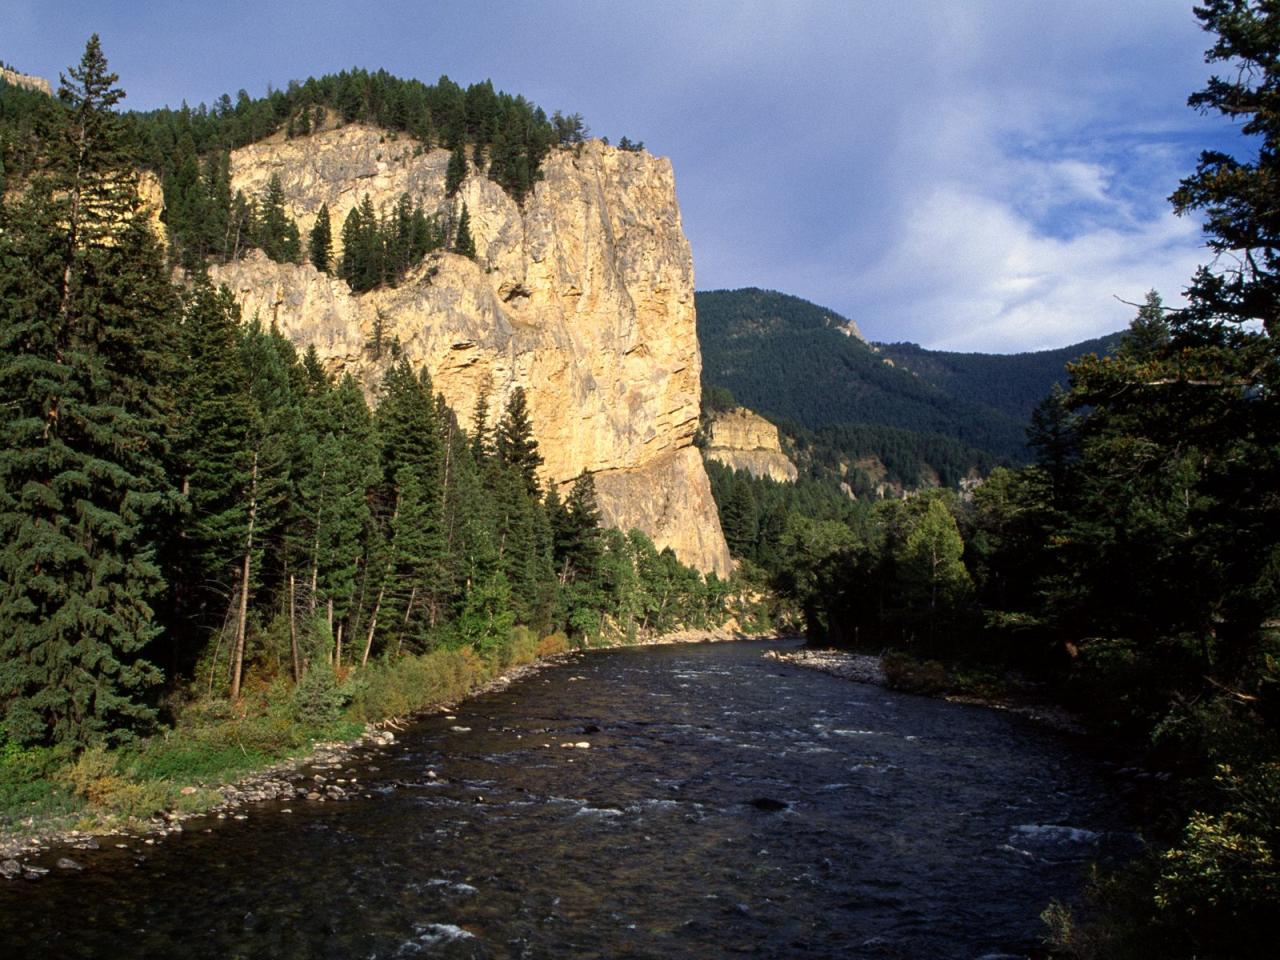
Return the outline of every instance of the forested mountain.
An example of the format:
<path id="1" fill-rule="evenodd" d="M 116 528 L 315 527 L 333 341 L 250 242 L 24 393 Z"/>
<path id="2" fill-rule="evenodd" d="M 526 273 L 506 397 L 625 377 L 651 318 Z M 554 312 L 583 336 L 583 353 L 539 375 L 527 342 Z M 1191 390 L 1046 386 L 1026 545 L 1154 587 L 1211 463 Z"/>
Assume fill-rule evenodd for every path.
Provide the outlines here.
<path id="1" fill-rule="evenodd" d="M 154 725 L 161 693 L 200 675 L 203 688 L 239 701 L 246 687 L 283 683 L 272 709 L 303 708 L 299 697 L 341 702 L 343 683 L 371 667 L 448 649 L 495 661 L 509 656 L 521 625 L 532 640 L 557 630 L 583 638 L 665 628 L 722 607 L 722 584 L 689 568 L 640 533 L 602 529 L 590 472 L 563 490 L 539 481 L 541 458 L 521 388 L 491 409 L 485 394 L 474 411 L 452 411 L 426 372 L 401 356 L 386 368 L 373 410 L 354 378 L 329 376 L 314 350 L 302 354 L 274 327 L 244 316 L 228 288 L 216 289 L 198 267 L 180 289 L 140 191 L 140 158 L 149 124 L 193 123 L 187 112 L 138 119 L 117 111 L 122 95 L 95 35 L 55 99 L 0 83 L 0 139 L 8 177 L 0 204 L 0 553 L 0 745 L 97 744 L 124 740 Z M 257 236 L 299 243 L 266 205 Z M 305 87 L 278 102 L 277 124 L 298 106 Z M 233 123 L 234 109 L 201 119 L 214 131 Z M 639 595 L 646 581 L 654 588 L 651 609 Z M 626 611 L 608 604 L 624 591 Z M 383 87 L 357 84 L 367 97 Z M 247 119 L 261 109 L 245 100 Z"/>
<path id="2" fill-rule="evenodd" d="M 955 473 L 957 444 L 974 451 L 966 467 L 982 468 L 985 461 L 1025 463 L 1029 457 L 1025 434 L 1030 411 L 1064 375 L 1067 360 L 1104 348 L 1115 338 L 1103 338 L 1049 352 L 1010 355 L 956 354 L 925 350 L 913 344 L 870 345 L 860 339 L 852 322 L 831 310 L 785 294 L 750 288 L 697 293 L 698 330 L 703 353 L 703 388 L 727 387 L 735 400 L 782 423 L 792 421 L 810 432 L 859 426 L 857 446 L 846 450 L 854 459 L 904 447 L 904 436 L 914 435 L 918 458 L 939 473 Z"/>
<path id="3" fill-rule="evenodd" d="M 980 404 L 1026 422 L 1034 409 L 1045 397 L 1054 383 L 1067 384 L 1067 363 L 1089 354 L 1104 356 L 1112 352 L 1122 336 L 1117 333 L 1050 350 L 1010 354 L 965 353 L 929 350 L 912 343 L 876 344 L 882 355 L 954 397 Z"/>

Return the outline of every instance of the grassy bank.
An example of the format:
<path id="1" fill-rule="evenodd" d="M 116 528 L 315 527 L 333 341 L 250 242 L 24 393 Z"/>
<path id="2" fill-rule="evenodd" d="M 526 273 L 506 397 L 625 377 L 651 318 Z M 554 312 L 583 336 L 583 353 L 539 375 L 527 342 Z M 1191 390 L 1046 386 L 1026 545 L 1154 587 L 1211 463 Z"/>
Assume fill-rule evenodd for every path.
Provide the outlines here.
<path id="1" fill-rule="evenodd" d="M 339 675 L 325 665 L 313 667 L 298 685 L 279 677 L 249 688 L 238 702 L 202 696 L 173 704 L 174 721 L 148 738 L 110 748 L 98 745 L 77 754 L 66 748 L 0 745 L 0 846 L 9 849 L 38 837 L 52 837 L 74 831 L 101 833 L 134 828 L 163 813 L 197 814 L 224 803 L 223 786 L 285 762 L 307 756 L 318 742 L 354 740 L 373 724 L 459 700 L 506 671 L 569 649 L 567 640 L 560 633 L 539 639 L 526 629 L 517 626 L 505 642 L 480 655 L 469 648 L 440 650 L 381 661 Z"/>

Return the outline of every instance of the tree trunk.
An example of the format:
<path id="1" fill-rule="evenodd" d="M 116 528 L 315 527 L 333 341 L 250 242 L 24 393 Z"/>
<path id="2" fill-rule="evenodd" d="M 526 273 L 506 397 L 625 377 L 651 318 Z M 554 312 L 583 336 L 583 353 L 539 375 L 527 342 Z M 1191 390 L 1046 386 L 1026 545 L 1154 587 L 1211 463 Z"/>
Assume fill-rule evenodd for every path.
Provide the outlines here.
<path id="1" fill-rule="evenodd" d="M 394 533 L 400 504 L 400 496 L 397 490 L 395 505 L 391 519 L 392 538 L 388 544 L 388 555 L 383 577 L 380 584 L 371 615 L 361 662 L 361 667 L 365 666 L 369 657 L 375 632 L 381 604 L 385 595 L 386 585 L 390 578 L 394 562 L 396 545 Z"/>
<path id="2" fill-rule="evenodd" d="M 256 517 L 257 500 L 258 454 L 256 450 L 253 455 L 250 484 L 250 495 L 245 552 L 243 558 L 241 576 L 238 619 L 235 644 L 232 657 L 232 676 L 230 696 L 233 701 L 238 699 L 240 695 L 243 667 L 249 587 L 251 575 L 253 540 Z"/>
<path id="3" fill-rule="evenodd" d="M 361 661 L 361 667 L 366 666 L 371 650 L 379 614 L 381 603 L 385 594 L 386 582 L 385 577 L 383 582 L 380 586 L 371 616 Z"/>
<path id="4" fill-rule="evenodd" d="M 397 639 L 396 651 L 396 655 L 399 656 L 402 646 L 404 635 L 407 630 L 416 597 L 417 587 L 415 583 L 411 590 L 411 594 L 407 604 L 402 624 L 401 630 Z"/>
<path id="5" fill-rule="evenodd" d="M 289 615 L 291 650 L 294 683 L 299 683 L 301 679 L 301 664 L 296 625 L 295 576 L 291 573 L 289 577 Z"/>

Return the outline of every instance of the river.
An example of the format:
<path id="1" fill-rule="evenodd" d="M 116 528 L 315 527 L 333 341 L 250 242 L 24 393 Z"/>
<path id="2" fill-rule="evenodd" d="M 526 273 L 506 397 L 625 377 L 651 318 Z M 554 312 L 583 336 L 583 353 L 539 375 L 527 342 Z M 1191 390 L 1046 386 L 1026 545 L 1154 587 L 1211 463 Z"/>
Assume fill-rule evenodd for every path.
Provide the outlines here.
<path id="1" fill-rule="evenodd" d="M 1076 896 L 1087 863 L 1129 843 L 1099 766 L 1076 740 L 999 712 L 894 693 L 761 658 L 770 645 L 746 642 L 617 650 L 579 657 L 412 726 L 385 750 L 306 777 L 341 778 L 362 797 L 343 803 L 276 802 L 248 808 L 245 821 L 189 821 L 186 832 L 150 847 L 135 839 L 78 857 L 83 872 L 54 871 L 40 881 L 0 882 L 0 924 L 8 958 L 246 958 L 563 957 L 993 958 L 1034 956 L 1043 929 L 1037 917 L 1050 899 Z"/>

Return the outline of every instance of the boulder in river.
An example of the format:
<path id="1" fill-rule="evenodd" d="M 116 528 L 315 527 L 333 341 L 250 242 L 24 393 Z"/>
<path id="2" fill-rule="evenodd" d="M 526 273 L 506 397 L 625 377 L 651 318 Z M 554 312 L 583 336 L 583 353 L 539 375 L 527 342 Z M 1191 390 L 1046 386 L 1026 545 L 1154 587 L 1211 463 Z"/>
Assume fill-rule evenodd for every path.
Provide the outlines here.
<path id="1" fill-rule="evenodd" d="M 758 797 L 749 801 L 750 805 L 764 812 L 780 812 L 789 808 L 789 803 L 769 797 Z"/>

